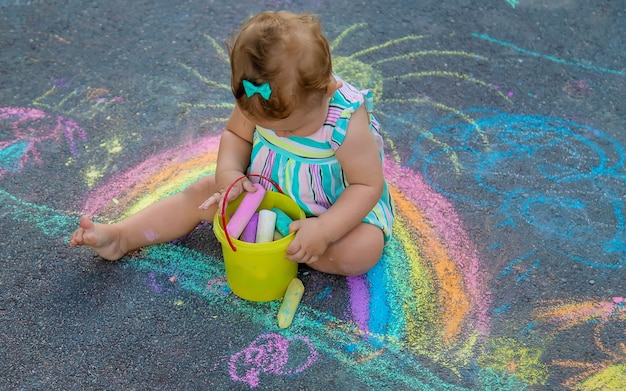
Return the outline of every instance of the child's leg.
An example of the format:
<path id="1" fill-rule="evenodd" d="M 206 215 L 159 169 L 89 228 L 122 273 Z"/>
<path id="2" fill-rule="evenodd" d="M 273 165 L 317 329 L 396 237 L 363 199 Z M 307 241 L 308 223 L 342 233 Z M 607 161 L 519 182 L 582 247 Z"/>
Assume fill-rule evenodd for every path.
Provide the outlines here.
<path id="1" fill-rule="evenodd" d="M 178 238 L 188 233 L 202 221 L 212 221 L 217 208 L 215 205 L 205 211 L 198 208 L 205 200 L 215 193 L 216 189 L 214 175 L 200 179 L 181 192 L 159 201 L 123 220 L 113 224 L 95 224 L 90 218 L 85 216 L 81 218 L 79 227 L 73 234 L 70 240 L 70 247 L 85 245 L 91 247 L 100 256 L 109 260 L 117 260 L 128 252 L 147 245 L 167 242 Z"/>
<path id="2" fill-rule="evenodd" d="M 317 270 L 328 273 L 349 276 L 354 276 L 363 274 L 375 266 L 381 257 L 384 245 L 384 235 L 380 228 L 368 223 L 362 223 L 350 232 L 340 240 L 332 245 L 318 261 L 308 265 Z"/>

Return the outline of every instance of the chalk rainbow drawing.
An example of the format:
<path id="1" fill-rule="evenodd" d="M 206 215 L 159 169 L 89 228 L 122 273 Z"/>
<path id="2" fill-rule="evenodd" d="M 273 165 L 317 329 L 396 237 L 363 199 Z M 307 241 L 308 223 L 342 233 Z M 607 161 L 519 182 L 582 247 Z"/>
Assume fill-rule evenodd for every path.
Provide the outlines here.
<path id="1" fill-rule="evenodd" d="M 291 327 L 291 331 L 307 335 L 318 350 L 321 346 L 355 370 L 363 371 L 363 362 L 382 356 L 388 344 L 409 349 L 453 370 L 469 362 L 478 343 L 487 337 L 489 330 L 489 294 L 485 287 L 485 275 L 481 271 L 478 257 L 462 228 L 454 209 L 443 197 L 439 196 L 415 173 L 398 166 L 393 160 L 387 159 L 386 168 L 398 210 L 399 224 L 394 228 L 396 237 L 385 252 L 380 264 L 366 276 L 347 279 L 346 283 L 352 293 L 350 319 L 339 319 L 326 316 L 321 317 L 325 328 L 334 329 L 344 343 L 340 349 L 326 339 L 327 331 L 314 331 L 318 316 L 313 306 L 304 305 L 298 311 L 308 319 L 298 321 L 304 325 Z M 178 190 L 200 177 L 214 171 L 219 136 L 208 136 L 156 155 L 134 168 L 109 179 L 86 195 L 83 212 L 112 221 L 140 209 Z M 151 255 L 167 250 L 157 245 L 161 250 L 149 249 L 142 259 L 132 261 L 131 267 L 177 275 L 178 282 L 189 274 L 200 275 L 184 268 L 197 269 L 198 265 L 175 257 L 180 265 L 159 266 L 163 260 Z M 217 263 L 212 274 L 192 289 L 205 295 L 224 296 L 221 261 L 204 259 L 202 263 Z M 374 377 L 378 367 L 372 364 L 362 375 Z M 217 289 L 206 291 L 207 280 L 216 281 Z M 404 379 L 409 385 L 418 380 Z M 261 306 L 254 311 L 263 312 Z"/>
<path id="2" fill-rule="evenodd" d="M 385 381 L 426 389 L 462 389 L 435 376 L 431 370 L 415 361 L 415 357 L 425 357 L 462 377 L 477 361 L 483 366 L 469 371 L 476 384 L 489 385 L 498 384 L 501 389 L 523 389 L 529 384 L 544 385 L 548 372 L 541 360 L 544 346 L 524 348 L 512 338 L 489 339 L 491 302 L 486 275 L 449 198 L 470 202 L 486 202 L 468 199 L 443 187 L 432 178 L 431 167 L 445 168 L 453 174 L 479 172 L 473 159 L 465 160 L 468 150 L 477 151 L 479 164 L 494 164 L 508 158 L 505 149 L 513 142 L 521 152 L 538 152 L 546 132 L 555 137 L 549 148 L 563 141 L 585 145 L 599 157 L 600 164 L 586 173 L 577 172 L 577 168 L 547 163 L 542 166 L 542 177 L 568 184 L 584 176 L 599 174 L 623 180 L 619 173 L 623 163 L 621 147 L 597 130 L 567 121 L 538 117 L 509 115 L 493 110 L 461 110 L 425 97 L 385 99 L 382 90 L 384 80 L 444 77 L 472 84 L 490 91 L 506 105 L 511 103 L 512 92 L 502 93 L 499 87 L 457 72 L 423 71 L 385 78 L 378 67 L 386 62 L 422 56 L 452 56 L 486 62 L 484 57 L 466 52 L 421 50 L 375 62 L 363 62 L 356 59 L 391 45 L 421 40 L 420 36 L 407 36 L 346 56 L 337 55 L 337 73 L 371 86 L 382 106 L 376 114 L 387 118 L 388 127 L 401 126 L 417 133 L 419 144 L 432 143 L 436 152 L 426 158 L 424 167 L 414 168 L 416 162 L 410 159 L 403 164 L 390 136 L 385 166 L 398 211 L 398 219 L 393 240 L 387 248 L 379 265 L 365 276 L 346 278 L 350 301 L 350 317 L 340 318 L 316 311 L 315 306 L 304 303 L 297 323 L 285 332 L 285 336 L 307 335 L 317 350 L 331 355 L 375 387 L 374 377 L 385 374 Z M 138 210 L 214 169 L 217 137 L 211 136 L 163 153 L 109 181 L 125 183 L 121 192 L 112 193 L 106 182 L 93 191 L 102 199 L 92 198 L 85 210 L 100 216 L 115 219 Z M 164 245 L 149 249 L 142 260 L 134 260 L 131 264 L 135 269 L 182 276 L 183 286 L 227 307 L 231 306 L 221 267 L 202 266 L 196 261 L 207 256 Z M 502 225 L 519 224 L 520 218 L 540 231 L 550 230 L 536 206 L 545 205 L 580 209 L 581 203 L 568 196 L 555 200 L 540 196 L 527 197 L 522 215 L 512 215 L 510 198 L 521 194 L 519 189 L 495 189 L 493 183 L 486 181 L 480 187 L 506 198 L 494 202 L 502 211 Z M 427 130 L 391 110 L 384 110 L 389 105 L 401 106 L 409 113 L 414 106 L 427 106 L 445 115 L 435 127 Z M 602 377 L 620 370 L 622 363 L 616 359 L 568 380 L 569 387 L 603 381 Z M 623 209 L 615 198 L 609 204 L 617 221 L 615 234 L 603 243 L 605 249 L 622 251 Z M 269 327 L 275 327 L 261 316 L 267 310 L 276 310 L 274 303 L 260 305 L 238 302 L 236 310 Z M 521 124 L 532 125 L 538 139 L 515 140 L 506 130 Z M 185 109 L 230 110 L 233 103 L 203 104 L 180 103 Z M 197 70 L 181 64 L 208 86 L 226 94 L 229 86 L 203 77 Z M 515 260 L 500 274 L 534 258 L 535 253 L 529 251 Z M 413 364 L 412 370 L 398 375 L 390 366 L 399 361 Z M 347 34 L 364 25 L 358 24 L 349 28 L 332 43 L 334 52 Z M 221 60 L 227 63 L 227 56 L 214 39 L 207 37 Z M 443 135 L 450 127 L 462 132 L 462 141 Z M 540 265 L 536 262 L 527 266 L 526 277 Z M 590 261 L 579 255 L 569 254 L 572 259 L 584 262 Z M 602 146 L 594 146 L 588 139 L 602 139 Z M 225 117 L 212 117 L 213 123 L 224 123 Z M 610 263 L 595 262 L 595 266 L 615 267 Z M 614 150 L 607 153 L 606 144 Z M 319 296 L 329 294 L 325 289 Z"/>

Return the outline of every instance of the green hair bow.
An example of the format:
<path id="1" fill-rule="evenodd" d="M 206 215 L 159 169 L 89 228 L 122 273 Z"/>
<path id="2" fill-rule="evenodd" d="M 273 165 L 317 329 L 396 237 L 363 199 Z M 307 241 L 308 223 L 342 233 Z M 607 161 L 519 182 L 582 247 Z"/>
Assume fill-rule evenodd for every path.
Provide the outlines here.
<path id="1" fill-rule="evenodd" d="M 243 86 L 247 97 L 249 98 L 253 96 L 254 94 L 258 93 L 263 99 L 268 100 L 270 97 L 272 92 L 269 83 L 264 83 L 258 86 L 254 84 L 249 81 L 244 79 L 243 82 Z"/>

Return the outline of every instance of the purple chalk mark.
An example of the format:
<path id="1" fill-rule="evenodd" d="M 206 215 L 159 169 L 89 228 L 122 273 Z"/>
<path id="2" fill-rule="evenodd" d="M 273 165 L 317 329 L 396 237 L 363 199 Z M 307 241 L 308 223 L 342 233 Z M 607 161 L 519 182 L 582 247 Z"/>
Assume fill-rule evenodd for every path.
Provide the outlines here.
<path id="1" fill-rule="evenodd" d="M 60 78 L 52 81 L 52 84 L 55 88 L 60 89 L 66 88 L 72 85 L 71 80 L 70 80 L 66 78 Z"/>
<path id="2" fill-rule="evenodd" d="M 317 360 L 318 354 L 311 342 L 305 337 L 299 336 L 289 339 L 277 334 L 266 334 L 260 336 L 246 348 L 232 356 L 229 363 L 229 371 L 232 380 L 247 383 L 250 387 L 255 388 L 260 385 L 260 373 L 269 373 L 277 375 L 289 375 L 302 372 Z M 302 365 L 291 370 L 286 370 L 285 367 L 289 360 L 288 350 L 291 342 L 296 340 L 304 342 L 309 350 L 309 354 L 307 359 Z"/>
<path id="3" fill-rule="evenodd" d="M 150 229 L 148 229 L 144 231 L 144 237 L 151 242 L 155 241 L 158 237 L 158 234 L 154 231 Z"/>
<path id="4" fill-rule="evenodd" d="M 155 274 L 153 272 L 149 272 L 148 275 L 150 281 L 149 285 L 152 290 L 156 293 L 159 294 L 163 292 L 163 290 L 161 286 L 157 283 Z"/>
<path id="5" fill-rule="evenodd" d="M 347 281 L 349 288 L 349 292 L 350 306 L 353 318 L 359 329 L 364 332 L 368 332 L 368 328 L 370 309 L 369 311 L 370 294 L 365 274 L 360 276 L 351 276 L 347 277 Z"/>

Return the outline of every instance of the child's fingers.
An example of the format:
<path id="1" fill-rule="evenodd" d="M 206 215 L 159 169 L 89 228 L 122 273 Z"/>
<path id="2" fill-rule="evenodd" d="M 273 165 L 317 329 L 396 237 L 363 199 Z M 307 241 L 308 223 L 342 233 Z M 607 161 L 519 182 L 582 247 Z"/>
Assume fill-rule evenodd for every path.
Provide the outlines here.
<path id="1" fill-rule="evenodd" d="M 290 233 L 298 231 L 300 227 L 301 223 L 301 221 L 299 220 L 295 220 L 289 224 L 289 231 Z"/>
<path id="2" fill-rule="evenodd" d="M 308 264 L 312 264 L 318 261 L 319 257 L 315 255 L 308 254 L 303 248 L 299 248 L 293 252 L 290 252 L 288 248 L 287 252 L 288 256 L 287 254 L 288 259 L 295 262 Z"/>
<path id="3" fill-rule="evenodd" d="M 296 254 L 300 249 L 300 245 L 298 240 L 296 239 L 294 239 L 289 245 L 286 251 L 289 256 L 292 256 Z"/>
<path id="4" fill-rule="evenodd" d="M 199 209 L 206 210 L 213 205 L 218 203 L 221 198 L 221 193 L 218 192 L 213 195 L 203 202 L 199 207 Z"/>
<path id="5" fill-rule="evenodd" d="M 246 178 L 242 180 L 243 187 L 245 191 L 250 192 L 256 192 L 257 188 L 254 185 L 249 179 Z"/>

